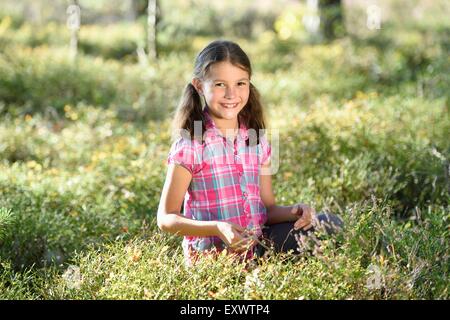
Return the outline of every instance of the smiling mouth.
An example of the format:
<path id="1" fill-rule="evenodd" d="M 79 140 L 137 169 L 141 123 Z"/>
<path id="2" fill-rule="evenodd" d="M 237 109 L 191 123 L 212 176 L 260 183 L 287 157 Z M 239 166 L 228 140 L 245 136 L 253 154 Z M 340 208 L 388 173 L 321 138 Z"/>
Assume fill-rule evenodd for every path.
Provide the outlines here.
<path id="1" fill-rule="evenodd" d="M 228 104 L 230 103 L 225 104 L 221 103 L 221 106 L 228 109 L 232 109 L 236 108 L 239 104 L 240 103 Z"/>

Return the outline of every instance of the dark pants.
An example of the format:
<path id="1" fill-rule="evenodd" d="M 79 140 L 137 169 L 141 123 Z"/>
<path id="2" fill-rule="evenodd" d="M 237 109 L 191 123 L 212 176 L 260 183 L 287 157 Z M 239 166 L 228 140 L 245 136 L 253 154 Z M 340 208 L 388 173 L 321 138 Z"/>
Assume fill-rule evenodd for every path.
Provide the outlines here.
<path id="1" fill-rule="evenodd" d="M 342 230 L 343 226 L 343 222 L 341 218 L 334 214 L 328 213 L 318 213 L 313 227 L 306 231 L 302 230 L 294 230 L 294 222 L 289 222 L 281 223 L 265 226 L 263 230 L 263 238 L 261 241 L 262 244 L 258 244 L 255 249 L 255 255 L 259 257 L 263 256 L 268 250 L 268 248 L 272 248 L 274 252 L 284 252 L 293 251 L 293 253 L 297 254 L 306 252 L 312 254 L 314 253 L 314 249 L 320 244 L 321 235 L 333 235 Z"/>

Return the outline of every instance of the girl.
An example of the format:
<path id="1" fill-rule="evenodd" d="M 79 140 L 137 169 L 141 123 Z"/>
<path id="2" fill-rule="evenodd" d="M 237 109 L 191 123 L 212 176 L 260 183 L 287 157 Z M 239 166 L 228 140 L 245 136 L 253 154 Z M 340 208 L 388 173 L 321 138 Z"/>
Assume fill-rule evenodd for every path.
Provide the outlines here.
<path id="1" fill-rule="evenodd" d="M 261 173 L 270 171 L 271 147 L 263 133 L 266 126 L 259 94 L 251 82 L 252 68 L 248 57 L 237 44 L 229 41 L 213 41 L 198 54 L 191 83 L 187 85 L 175 115 L 173 126 L 175 137 L 167 159 L 168 170 L 160 202 L 157 218 L 158 225 L 161 230 L 184 236 L 183 247 L 187 264 L 191 264 L 201 252 L 219 252 L 224 249 L 246 258 L 262 255 L 267 248 L 260 240 L 268 238 L 276 252 L 296 251 L 316 227 L 327 224 L 325 231 L 331 233 L 343 223 L 338 217 L 330 214 L 315 214 L 315 210 L 309 206 L 301 203 L 291 206 L 277 206 L 272 190 L 271 175 Z M 185 210 L 181 215 L 181 204 Z"/>

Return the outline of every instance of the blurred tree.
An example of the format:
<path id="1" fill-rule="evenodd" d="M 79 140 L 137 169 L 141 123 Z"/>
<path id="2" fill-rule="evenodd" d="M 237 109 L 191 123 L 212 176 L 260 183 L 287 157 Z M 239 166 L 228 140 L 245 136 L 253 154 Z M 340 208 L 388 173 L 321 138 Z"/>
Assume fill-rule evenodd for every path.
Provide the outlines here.
<path id="1" fill-rule="evenodd" d="M 23 4 L 23 15 L 26 21 L 28 21 L 33 24 L 38 24 L 42 23 L 42 10 L 41 3 L 37 2 L 27 2 Z"/>
<path id="2" fill-rule="evenodd" d="M 321 18 L 320 29 L 321 33 L 325 40 L 329 41 L 334 39 L 338 37 L 342 37 L 345 33 L 345 27 L 343 21 L 343 9 L 342 5 L 341 0 L 319 0 L 319 6 Z"/>
<path id="3" fill-rule="evenodd" d="M 70 45 L 70 52 L 72 60 L 74 60 L 77 54 L 78 46 L 78 34 L 80 27 L 80 8 L 77 0 L 72 0 L 70 5 L 68 7 L 66 12 L 68 16 L 67 21 L 67 26 L 71 32 Z"/>
<path id="4" fill-rule="evenodd" d="M 148 55 L 150 59 L 155 60 L 158 58 L 157 35 L 157 26 L 159 18 L 159 8 L 157 0 L 148 0 L 148 5 L 147 12 L 148 16 L 147 21 L 147 35 Z"/>
<path id="5" fill-rule="evenodd" d="M 320 23 L 319 8 L 318 0 L 307 0 L 306 3 L 306 10 L 302 18 L 303 24 L 308 33 L 310 34 L 311 38 L 314 38 L 318 36 Z"/>
<path id="6" fill-rule="evenodd" d="M 126 8 L 127 6 L 126 19 L 129 21 L 134 21 L 138 18 L 146 14 L 148 9 L 148 1 L 146 0 L 127 0 L 127 3 Z"/>
<path id="7" fill-rule="evenodd" d="M 125 19 L 128 21 L 135 21 L 137 17 L 135 3 L 137 3 L 133 0 L 127 0 L 126 3 L 127 3 L 126 6 L 127 10 L 125 14 Z"/>

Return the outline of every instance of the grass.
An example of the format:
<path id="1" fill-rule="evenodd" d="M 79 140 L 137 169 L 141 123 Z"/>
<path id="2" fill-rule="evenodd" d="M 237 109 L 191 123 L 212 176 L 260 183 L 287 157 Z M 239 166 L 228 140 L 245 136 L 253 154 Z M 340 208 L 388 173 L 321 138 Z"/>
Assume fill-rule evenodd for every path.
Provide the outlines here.
<path id="1" fill-rule="evenodd" d="M 380 39 L 362 42 L 346 38 L 322 45 L 298 44 L 277 39 L 275 34 L 266 32 L 253 41 L 238 39 L 251 56 L 255 71 L 254 82 L 261 92 L 270 127 L 280 129 L 279 170 L 273 179 L 277 201 L 284 206 L 301 202 L 342 215 L 346 225 L 345 232 L 336 239 L 328 239 L 323 244 L 324 256 L 312 257 L 273 254 L 253 266 L 245 266 L 224 255 L 214 259 L 204 257 L 193 270 L 184 266 L 179 237 L 163 234 L 156 227 L 155 216 L 166 171 L 165 162 L 170 145 L 170 119 L 181 90 L 188 79 L 194 53 L 209 41 L 209 37 L 195 37 L 186 54 L 164 53 L 158 65 L 144 69 L 132 59 L 123 58 L 119 44 L 123 25 L 110 31 L 114 42 L 97 41 L 99 31 L 92 25 L 83 37 L 91 47 L 89 52 L 81 52 L 75 65 L 70 62 L 67 50 L 45 37 L 59 28 L 48 25 L 39 41 L 33 42 L 25 26 L 16 25 L 2 31 L 0 60 L 0 293 L 2 299 L 448 299 L 449 209 L 449 150 L 448 59 L 443 53 L 449 42 L 441 34 L 417 32 L 401 41 L 389 30 Z"/>

